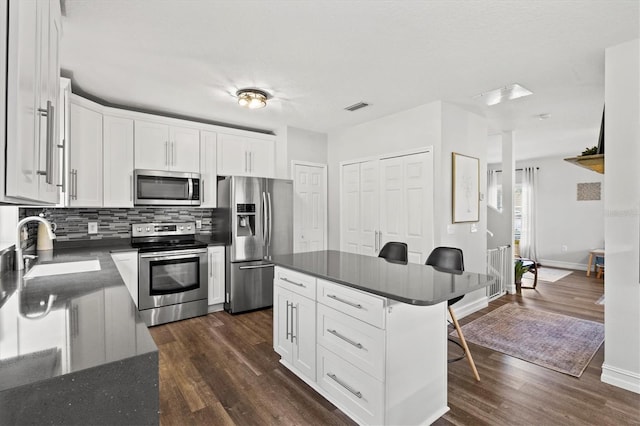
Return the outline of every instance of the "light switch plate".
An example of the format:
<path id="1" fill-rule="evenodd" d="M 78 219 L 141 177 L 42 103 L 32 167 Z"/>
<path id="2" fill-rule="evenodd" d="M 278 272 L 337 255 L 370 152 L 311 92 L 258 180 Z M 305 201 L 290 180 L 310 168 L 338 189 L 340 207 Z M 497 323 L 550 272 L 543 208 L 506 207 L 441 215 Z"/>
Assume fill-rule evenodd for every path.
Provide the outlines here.
<path id="1" fill-rule="evenodd" d="M 98 232 L 98 226 L 97 222 L 88 222 L 88 234 L 97 234 Z"/>
<path id="2" fill-rule="evenodd" d="M 475 224 L 471 224 L 470 228 L 470 232 L 472 233 L 476 233 L 478 231 L 478 227 L 477 224 L 473 223 Z"/>

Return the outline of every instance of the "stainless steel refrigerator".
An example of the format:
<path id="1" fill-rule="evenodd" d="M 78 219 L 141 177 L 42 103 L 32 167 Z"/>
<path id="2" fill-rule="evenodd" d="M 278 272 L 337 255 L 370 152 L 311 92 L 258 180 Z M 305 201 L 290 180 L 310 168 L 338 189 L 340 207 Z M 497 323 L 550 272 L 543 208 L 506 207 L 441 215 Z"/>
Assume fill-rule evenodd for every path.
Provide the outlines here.
<path id="1" fill-rule="evenodd" d="M 217 208 L 215 212 L 216 224 L 215 236 L 226 243 L 225 300 L 224 309 L 232 314 L 273 306 L 273 288 L 274 266 L 269 260 L 272 255 L 293 252 L 293 183 L 289 180 L 234 176 L 218 178 L 218 191 Z"/>

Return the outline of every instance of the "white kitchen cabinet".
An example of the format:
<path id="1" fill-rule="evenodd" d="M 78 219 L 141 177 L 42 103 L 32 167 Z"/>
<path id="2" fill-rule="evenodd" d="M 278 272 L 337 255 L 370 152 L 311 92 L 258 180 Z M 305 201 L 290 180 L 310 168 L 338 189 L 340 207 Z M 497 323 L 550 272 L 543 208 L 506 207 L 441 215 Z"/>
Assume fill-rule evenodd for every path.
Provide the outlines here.
<path id="1" fill-rule="evenodd" d="M 201 192 L 201 207 L 208 208 L 215 208 L 217 205 L 217 136 L 216 132 L 202 131 L 200 142 L 200 156 Z"/>
<path id="2" fill-rule="evenodd" d="M 428 306 L 406 304 L 340 284 L 281 267 L 276 267 L 274 283 L 274 349 L 281 357 L 281 363 L 359 424 L 393 425 L 400 424 L 430 424 L 447 411 L 446 302 Z M 301 324 L 308 325 L 314 322 L 302 315 L 316 311 L 316 334 L 303 330 Z M 313 338 L 316 372 L 312 377 L 308 369 L 311 358 L 311 342 L 302 338 Z M 301 295 L 313 293 L 317 296 L 315 301 Z M 306 357 L 296 356 L 301 347 Z"/>
<path id="3" fill-rule="evenodd" d="M 70 128 L 68 180 L 69 190 L 69 206 L 76 207 L 101 207 L 103 200 L 103 120 L 101 106 L 73 95 L 70 102 Z"/>
<path id="4" fill-rule="evenodd" d="M 104 114 L 103 119 L 103 207 L 133 207 L 133 174 L 134 162 L 133 158 L 134 134 L 134 123 L 132 119 L 117 117 Z"/>
<path id="5" fill-rule="evenodd" d="M 272 138 L 255 138 L 243 136 L 226 134 L 218 134 L 217 154 L 217 171 L 218 175 L 234 175 L 268 177 L 273 177 L 275 173 L 275 140 Z"/>
<path id="6" fill-rule="evenodd" d="M 172 126 L 159 122 L 151 122 L 140 120 L 135 120 L 135 169 L 165 170 L 200 173 L 200 135 L 199 130 L 186 127 Z"/>
<path id="7" fill-rule="evenodd" d="M 316 307 L 315 296 L 311 298 L 302 295 L 308 293 L 303 289 L 312 289 L 312 293 L 315 293 L 315 280 L 311 279 L 312 283 L 299 282 L 294 278 L 290 278 L 290 271 L 276 267 L 276 278 L 274 282 L 274 334 L 273 338 L 275 351 L 287 362 L 306 377 L 315 382 L 316 377 Z M 293 285 L 302 290 L 300 293 L 291 291 L 291 282 L 297 283 Z"/>
<path id="8" fill-rule="evenodd" d="M 415 263 L 423 263 L 433 247 L 433 155 L 431 150 L 412 154 L 390 156 L 374 160 L 344 164 L 341 168 L 342 179 L 341 190 L 341 238 L 343 251 L 367 255 L 376 256 L 385 243 L 391 241 L 408 243 L 409 261 Z"/>
<path id="9" fill-rule="evenodd" d="M 225 246 L 214 246 L 208 248 L 208 306 L 224 303 L 225 299 L 224 295 L 225 289 Z"/>
<path id="10" fill-rule="evenodd" d="M 126 251 L 124 252 L 115 252 L 111 254 L 111 256 L 115 264 L 117 269 L 121 276 L 133 300 L 136 307 L 138 306 L 138 251 Z"/>
<path id="11" fill-rule="evenodd" d="M 6 176 L 4 196 L 17 199 L 28 200 L 33 203 L 48 203 L 55 204 L 58 200 L 58 186 L 60 179 L 57 163 L 59 152 L 57 145 L 58 137 L 57 114 L 59 66 L 59 43 L 61 31 L 59 2 L 52 0 L 29 0 L 23 1 L 13 0 L 8 3 L 8 39 L 6 92 Z"/>

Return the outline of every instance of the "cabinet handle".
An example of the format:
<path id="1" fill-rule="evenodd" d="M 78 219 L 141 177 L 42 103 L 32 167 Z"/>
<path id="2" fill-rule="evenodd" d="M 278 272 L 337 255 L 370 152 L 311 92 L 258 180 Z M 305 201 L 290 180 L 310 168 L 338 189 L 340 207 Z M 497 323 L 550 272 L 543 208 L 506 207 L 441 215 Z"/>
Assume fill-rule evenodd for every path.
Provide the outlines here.
<path id="1" fill-rule="evenodd" d="M 378 252 L 378 230 L 374 231 L 374 251 L 377 252 Z"/>
<path id="2" fill-rule="evenodd" d="M 168 166 L 169 162 L 168 147 L 168 141 L 165 141 L 165 166 Z"/>
<path id="3" fill-rule="evenodd" d="M 133 201 L 133 175 L 128 176 L 130 177 L 130 201 Z"/>
<path id="4" fill-rule="evenodd" d="M 296 322 L 296 326 L 298 322 L 298 316 L 296 311 L 296 315 L 294 318 L 293 310 L 296 309 L 297 312 L 297 305 L 296 307 L 292 301 L 291 306 L 291 341 L 293 344 L 294 338 L 297 342 L 297 337 L 294 333 L 294 319 L 295 317 Z M 298 328 L 297 326 L 296 329 Z"/>
<path id="5" fill-rule="evenodd" d="M 58 144 L 57 147 L 61 150 L 62 162 L 62 169 L 60 175 L 59 173 L 60 179 L 60 183 L 55 186 L 60 187 L 62 192 L 66 192 L 66 187 L 67 189 L 69 185 L 65 186 L 66 171 L 67 163 L 64 158 L 65 156 L 65 142 L 63 138 L 62 144 Z"/>
<path id="6" fill-rule="evenodd" d="M 205 180 L 203 179 L 201 179 L 200 190 L 201 203 L 204 204 L 205 202 Z"/>
<path id="7" fill-rule="evenodd" d="M 381 249 L 382 243 L 382 231 L 378 231 L 378 245 L 379 249 Z"/>
<path id="8" fill-rule="evenodd" d="M 331 373 L 327 373 L 327 376 L 354 395 L 358 398 L 362 399 L 362 393 L 356 390 L 338 378 L 335 374 Z"/>
<path id="9" fill-rule="evenodd" d="M 332 334 L 350 344 L 358 348 L 358 349 L 362 349 L 363 345 L 339 333 L 335 330 L 327 329 L 326 331 Z"/>
<path id="10" fill-rule="evenodd" d="M 248 172 L 248 153 L 249 152 L 245 151 L 245 172 Z"/>
<path id="11" fill-rule="evenodd" d="M 286 340 L 289 340 L 289 337 L 291 333 L 289 331 L 289 306 L 290 304 L 287 300 L 286 305 Z"/>
<path id="12" fill-rule="evenodd" d="M 210 264 L 209 273 L 209 277 L 212 277 L 213 275 L 213 266 L 214 268 L 213 261 L 213 253 L 210 253 L 209 260 L 209 266 Z"/>
<path id="13" fill-rule="evenodd" d="M 77 200 L 78 198 L 78 171 L 79 170 L 75 169 L 74 174 L 74 199 Z"/>
<path id="14" fill-rule="evenodd" d="M 290 280 L 289 279 L 285 277 L 283 277 L 279 278 L 283 281 L 287 282 L 294 285 L 304 288 L 306 288 L 306 286 L 304 284 L 300 283 Z"/>
<path id="15" fill-rule="evenodd" d="M 52 175 L 53 167 L 53 156 L 52 150 L 54 127 L 55 123 L 54 118 L 54 108 L 51 101 L 47 101 L 47 105 L 46 109 L 38 108 L 38 112 L 47 119 L 46 132 L 46 138 L 45 142 L 46 146 L 46 151 L 45 170 L 43 171 L 38 170 L 36 174 L 45 176 L 45 181 L 48 185 L 53 183 Z"/>
<path id="16" fill-rule="evenodd" d="M 358 309 L 362 309 L 362 305 L 351 302 L 347 300 L 341 298 L 337 296 L 332 294 L 328 294 L 327 297 L 346 304 L 354 307 Z"/>
<path id="17" fill-rule="evenodd" d="M 251 152 L 248 153 L 249 157 L 249 172 L 252 172 L 253 170 L 253 156 L 252 158 L 253 153 Z"/>

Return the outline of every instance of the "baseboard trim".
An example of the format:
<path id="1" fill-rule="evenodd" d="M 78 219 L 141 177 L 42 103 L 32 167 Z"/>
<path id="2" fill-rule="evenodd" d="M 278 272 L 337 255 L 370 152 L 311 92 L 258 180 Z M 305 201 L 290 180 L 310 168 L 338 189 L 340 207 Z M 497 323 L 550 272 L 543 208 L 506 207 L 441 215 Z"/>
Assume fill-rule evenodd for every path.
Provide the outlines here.
<path id="1" fill-rule="evenodd" d="M 601 381 L 608 384 L 636 393 L 640 394 L 640 374 L 604 364 L 603 363 L 602 369 Z"/>
<path id="2" fill-rule="evenodd" d="M 570 262 L 556 261 L 547 259 L 538 259 L 538 261 L 542 267 L 552 267 L 564 269 L 570 269 L 574 270 L 587 271 L 587 264 L 574 263 Z"/>
<path id="3" fill-rule="evenodd" d="M 468 304 L 464 304 L 459 303 L 453 306 L 454 311 L 455 315 L 458 320 L 464 317 L 482 309 L 488 307 L 488 298 L 485 296 Z"/>

